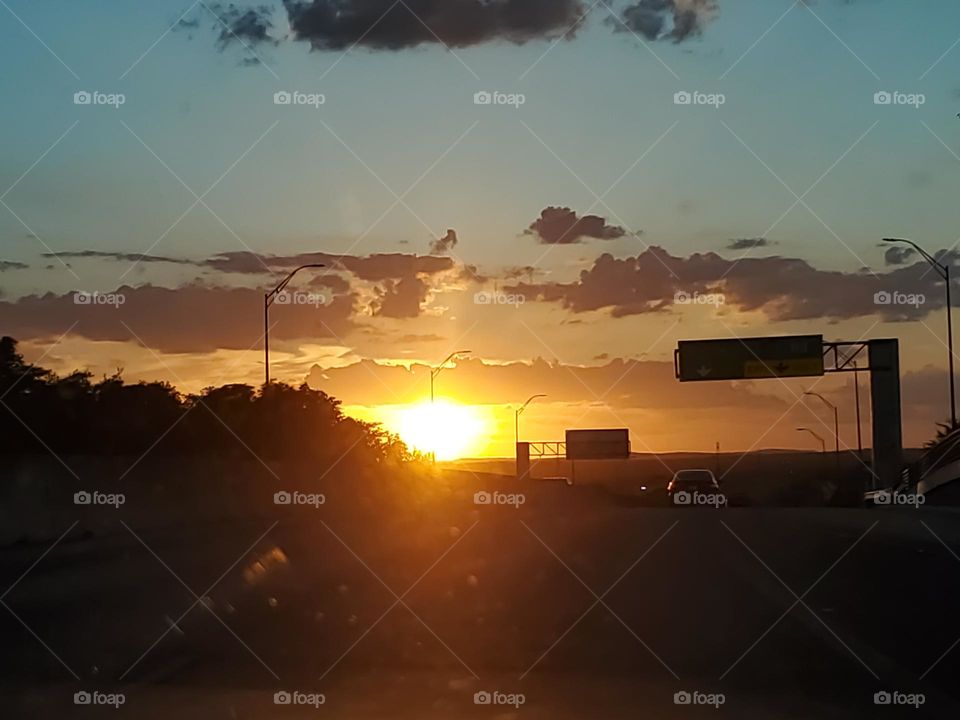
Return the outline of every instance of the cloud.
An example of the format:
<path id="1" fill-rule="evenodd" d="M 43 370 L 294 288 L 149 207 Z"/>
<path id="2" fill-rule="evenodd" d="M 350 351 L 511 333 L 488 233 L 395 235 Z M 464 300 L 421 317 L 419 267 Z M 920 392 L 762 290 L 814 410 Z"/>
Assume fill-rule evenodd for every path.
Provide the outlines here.
<path id="1" fill-rule="evenodd" d="M 444 341 L 447 339 L 436 334 L 428 333 L 426 334 L 406 334 L 397 338 L 397 342 L 405 344 L 420 343 L 430 343 Z"/>
<path id="2" fill-rule="evenodd" d="M 911 247 L 895 246 L 891 246 L 886 249 L 884 256 L 887 266 L 900 266 L 906 264 L 911 257 L 916 254 L 916 250 Z"/>
<path id="3" fill-rule="evenodd" d="M 444 237 L 433 240 L 430 245 L 430 252 L 434 255 L 444 255 L 450 252 L 458 243 L 458 239 L 456 231 L 452 229 L 448 229 Z"/>
<path id="4" fill-rule="evenodd" d="M 356 46 L 374 50 L 398 50 L 426 44 L 440 44 L 456 48 L 466 47 L 499 40 L 520 44 L 533 40 L 571 37 L 586 9 L 580 0 L 407 0 L 401 3 L 390 0 L 283 0 L 295 40 L 308 41 L 315 50 L 342 50 Z"/>
<path id="5" fill-rule="evenodd" d="M 195 264 L 223 272 L 243 274 L 270 274 L 292 269 L 307 264 L 324 264 L 331 271 L 346 271 L 363 280 L 376 281 L 401 278 L 417 274 L 433 275 L 454 269 L 456 265 L 451 258 L 397 253 L 375 254 L 368 256 L 337 255 L 321 252 L 312 252 L 287 255 L 265 255 L 244 251 L 232 251 L 219 254 L 205 260 L 194 261 Z"/>
<path id="6" fill-rule="evenodd" d="M 377 297 L 373 304 L 373 315 L 397 319 L 414 318 L 419 316 L 421 306 L 425 301 L 430 289 L 428 285 L 420 277 L 403 277 L 399 280 L 388 280 L 379 288 L 375 290 Z"/>
<path id="7" fill-rule="evenodd" d="M 607 224 L 604 218 L 593 215 L 578 217 L 574 211 L 567 207 L 547 207 L 541 213 L 540 217 L 530 225 L 524 234 L 537 236 L 542 244 L 570 244 L 579 243 L 584 238 L 590 238 L 608 240 L 622 237 L 627 233 L 623 228 Z"/>
<path id="8" fill-rule="evenodd" d="M 218 20 L 214 27 L 218 34 L 217 43 L 221 50 L 225 49 L 234 42 L 247 46 L 268 43 L 276 44 L 277 40 L 270 34 L 273 27 L 272 18 L 272 8 L 264 5 L 251 7 L 239 7 L 232 3 L 228 4 L 215 3 L 208 7 Z"/>
<path id="9" fill-rule="evenodd" d="M 27 265 L 19 262 L 13 261 L 0 261 L 0 272 L 4 272 L 14 270 L 28 269 L 30 267 Z"/>
<path id="10" fill-rule="evenodd" d="M 766 247 L 772 243 L 765 238 L 740 238 L 730 240 L 726 248 L 730 250 L 745 250 Z"/>
<path id="11" fill-rule="evenodd" d="M 632 31 L 651 41 L 666 39 L 678 43 L 700 34 L 704 26 L 717 12 L 717 3 L 713 0 L 640 0 L 622 10 L 620 20 L 614 21 L 617 31 Z"/>
<path id="12" fill-rule="evenodd" d="M 0 325 L 6 333 L 19 339 L 56 338 L 73 326 L 72 335 L 98 341 L 134 341 L 138 338 L 155 351 L 179 353 L 208 352 L 223 348 L 243 350 L 262 347 L 263 323 L 263 293 L 260 289 L 215 287 L 192 283 L 176 288 L 167 288 L 150 285 L 117 288 L 114 292 L 125 300 L 118 307 L 102 304 L 77 304 L 73 293 L 26 296 L 10 302 L 0 302 Z M 326 304 L 288 304 L 275 308 L 271 315 L 271 339 L 291 340 L 341 337 L 352 330 L 356 296 L 349 294 L 329 297 Z"/>
<path id="13" fill-rule="evenodd" d="M 113 252 L 90 250 L 81 251 L 71 251 L 55 253 L 51 252 L 43 253 L 41 257 L 67 259 L 106 259 L 136 263 L 162 263 L 185 264 L 195 264 L 193 260 L 163 256 L 158 256 L 136 253 Z"/>
<path id="14" fill-rule="evenodd" d="M 771 408 L 785 407 L 782 399 L 753 392 L 764 387 L 763 383 L 742 383 L 738 389 L 727 383 L 680 384 L 676 381 L 672 361 L 614 359 L 601 365 L 587 366 L 569 365 L 538 358 L 530 362 L 488 363 L 480 359 L 463 358 L 444 372 L 444 384 L 465 404 L 510 404 L 530 395 L 530 387 L 548 395 L 547 403 L 581 403 L 601 398 L 615 408 L 660 408 L 680 410 L 736 407 L 751 402 Z M 430 366 L 415 363 L 408 366 L 364 360 L 344 367 L 322 369 L 315 366 L 308 377 L 309 384 L 342 399 L 349 404 L 378 405 L 386 402 L 416 402 L 422 400 L 424 388 L 429 386 Z M 393 392 L 384 397 L 389 387 Z"/>
<path id="15" fill-rule="evenodd" d="M 938 275 L 928 272 L 926 263 L 915 264 L 879 274 L 867 271 L 847 272 L 821 270 L 800 259 L 776 256 L 730 260 L 713 253 L 676 257 L 659 247 L 652 247 L 637 256 L 618 259 L 609 254 L 602 254 L 590 269 L 582 271 L 579 280 L 571 283 L 518 284 L 503 289 L 548 302 L 558 303 L 576 313 L 607 310 L 615 317 L 665 311 L 672 306 L 677 293 L 723 293 L 726 305 L 745 311 L 761 311 L 772 321 L 800 320 L 824 318 L 835 320 L 874 315 L 895 321 L 916 319 L 943 307 L 943 289 Z M 940 253 L 943 261 L 957 264 L 959 253 Z M 903 296 L 922 296 L 923 303 L 910 304 Z M 899 292 L 902 301 L 885 303 L 884 298 Z"/>

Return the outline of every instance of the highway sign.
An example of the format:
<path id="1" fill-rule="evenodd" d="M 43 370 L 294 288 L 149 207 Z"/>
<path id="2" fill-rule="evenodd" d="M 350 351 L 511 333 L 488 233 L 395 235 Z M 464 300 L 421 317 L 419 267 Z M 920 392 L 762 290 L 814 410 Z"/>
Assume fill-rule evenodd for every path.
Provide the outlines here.
<path id="1" fill-rule="evenodd" d="M 789 336 L 691 341 L 680 341 L 675 356 L 675 367 L 676 375 L 680 381 L 703 381 L 820 376 L 824 374 L 823 341 L 821 334 L 800 336 Z"/>
<path id="2" fill-rule="evenodd" d="M 630 457 L 629 429 L 587 429 L 585 430 L 566 430 L 566 459 L 571 460 L 625 459 Z"/>

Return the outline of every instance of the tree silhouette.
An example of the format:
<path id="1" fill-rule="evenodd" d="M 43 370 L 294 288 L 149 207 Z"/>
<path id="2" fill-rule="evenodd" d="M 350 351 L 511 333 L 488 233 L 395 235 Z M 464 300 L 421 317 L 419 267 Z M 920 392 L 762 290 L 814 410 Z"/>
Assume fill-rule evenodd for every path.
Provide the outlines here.
<path id="1" fill-rule="evenodd" d="M 299 388 L 276 382 L 258 389 L 244 383 L 205 388 L 200 394 L 184 396 L 168 383 L 154 382 L 125 383 L 120 371 L 95 383 L 90 372 L 76 371 L 64 377 L 24 361 L 13 338 L 0 338 L 0 453 L 23 454 L 47 452 L 77 454 L 208 454 L 223 458 L 251 452 L 264 460 L 294 460 L 331 465 L 401 463 L 414 457 L 402 442 L 376 425 L 351 419 L 342 413 L 340 401 L 303 383 Z"/>

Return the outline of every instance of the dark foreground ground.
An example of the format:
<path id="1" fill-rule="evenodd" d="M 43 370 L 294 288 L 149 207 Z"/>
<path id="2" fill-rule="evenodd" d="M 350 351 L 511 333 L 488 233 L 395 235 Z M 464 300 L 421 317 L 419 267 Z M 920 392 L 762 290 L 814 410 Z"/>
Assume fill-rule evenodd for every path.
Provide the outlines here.
<path id="1" fill-rule="evenodd" d="M 44 519 L 58 530 L 48 538 L 24 538 L 0 550 L 0 717 L 7 718 L 501 718 L 811 718 L 955 717 L 960 705 L 960 557 L 960 514 L 951 509 L 733 508 L 722 510 L 643 507 L 597 487 L 530 482 L 521 485 L 497 476 L 450 472 L 410 484 L 400 493 L 359 490 L 340 479 L 311 488 L 326 495 L 320 508 L 273 506 L 270 486 L 259 503 L 222 500 L 231 512 L 208 512 L 215 496 L 163 491 L 152 506 L 130 500 L 122 508 L 67 508 Z M 75 692 L 123 694 L 121 707 L 74 705 Z M 478 490 L 524 494 L 520 506 L 474 504 Z M 923 694 L 923 706 L 875 705 L 877 692 Z M 319 707 L 275 704 L 274 694 L 282 691 L 312 694 Z M 723 703 L 719 708 L 674 703 L 677 692 L 701 693 Z M 504 693 L 489 705 L 474 703 L 477 692 Z"/>

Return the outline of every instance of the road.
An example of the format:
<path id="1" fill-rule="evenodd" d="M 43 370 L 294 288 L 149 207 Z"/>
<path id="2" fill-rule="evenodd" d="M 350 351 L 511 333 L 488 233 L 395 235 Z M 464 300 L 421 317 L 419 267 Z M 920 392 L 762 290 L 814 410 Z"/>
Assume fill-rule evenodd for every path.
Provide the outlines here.
<path id="1" fill-rule="evenodd" d="M 544 484 L 500 488 L 525 494 L 521 506 L 473 504 L 478 483 L 395 516 L 331 498 L 320 508 L 293 508 L 230 522 L 183 524 L 140 532 L 118 515 L 114 534 L 10 547 L 0 552 L 0 587 L 6 590 L 0 610 L 0 686 L 5 718 L 133 717 L 138 718 L 485 718 L 684 718 L 693 713 L 742 718 L 943 717 L 960 709 L 960 694 L 954 680 L 960 668 L 960 556 L 960 515 L 951 509 L 679 509 L 628 507 L 590 489 Z M 74 705 L 77 691 L 123 694 L 120 708 Z M 922 692 L 924 705 L 876 707 L 873 695 L 884 690 L 903 701 Z M 299 701 L 324 699 L 319 707 L 274 705 L 277 691 L 300 692 Z M 722 704 L 716 708 L 675 704 L 677 692 Z M 517 705 L 475 705 L 473 694 L 486 691 Z"/>

